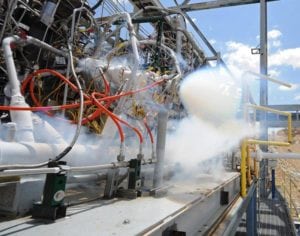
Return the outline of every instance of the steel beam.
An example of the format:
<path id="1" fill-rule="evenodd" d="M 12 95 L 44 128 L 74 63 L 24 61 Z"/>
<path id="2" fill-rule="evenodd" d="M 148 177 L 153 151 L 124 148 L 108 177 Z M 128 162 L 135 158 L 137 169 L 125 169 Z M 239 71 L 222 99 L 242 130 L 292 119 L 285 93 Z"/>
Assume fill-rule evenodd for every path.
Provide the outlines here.
<path id="1" fill-rule="evenodd" d="M 188 4 L 181 5 L 169 8 L 169 9 L 174 10 L 179 8 L 184 11 L 194 11 L 212 9 L 226 7 L 243 5 L 250 4 L 260 3 L 260 0 L 217 0 L 215 1 L 211 1 L 198 3 Z M 279 1 L 277 0 L 266 0 L 269 1 Z"/>
<path id="2" fill-rule="evenodd" d="M 267 37 L 267 0 L 260 0 L 260 74 L 264 75 L 268 75 L 268 60 Z M 263 160 L 261 163 L 261 177 L 260 192 L 262 197 L 267 197 L 267 178 L 268 173 L 267 160 Z M 260 83 L 260 106 L 268 106 L 268 81 L 261 78 Z M 260 140 L 268 140 L 268 128 L 266 123 L 267 117 L 267 113 L 262 111 L 260 118 L 261 133 Z M 267 151 L 267 146 L 261 146 L 262 151 Z"/>

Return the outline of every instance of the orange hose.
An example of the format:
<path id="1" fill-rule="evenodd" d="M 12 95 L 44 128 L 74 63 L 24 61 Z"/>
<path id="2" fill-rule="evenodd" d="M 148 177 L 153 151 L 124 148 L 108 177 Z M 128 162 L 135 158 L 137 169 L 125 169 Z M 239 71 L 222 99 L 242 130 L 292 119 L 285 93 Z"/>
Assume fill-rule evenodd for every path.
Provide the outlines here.
<path id="1" fill-rule="evenodd" d="M 111 118 L 116 125 L 118 129 L 120 136 L 121 142 L 124 142 L 124 133 L 122 128 L 119 122 L 127 126 L 132 129 L 137 135 L 139 139 L 140 143 L 143 143 L 143 137 L 140 131 L 125 121 L 121 119 L 112 112 L 108 110 L 108 108 L 112 102 L 122 97 L 132 95 L 141 92 L 145 91 L 165 81 L 164 79 L 155 82 L 143 88 L 134 91 L 130 91 L 111 96 L 107 96 L 110 92 L 109 84 L 102 72 L 100 72 L 105 86 L 105 90 L 104 94 L 92 92 L 91 96 L 84 94 L 85 102 L 84 100 L 84 105 L 91 105 L 95 103 L 99 109 L 86 118 L 82 121 L 84 124 L 88 122 L 97 118 L 104 112 Z M 45 112 L 49 115 L 53 115 L 48 111 L 52 111 L 66 109 L 72 109 L 80 107 L 78 103 L 56 106 L 43 106 L 34 95 L 34 79 L 37 75 L 45 73 L 49 73 L 53 75 L 61 80 L 65 83 L 68 84 L 73 91 L 78 92 L 78 88 L 64 76 L 58 72 L 54 70 L 50 69 L 41 69 L 36 71 L 29 75 L 23 82 L 21 88 L 23 95 L 29 83 L 29 88 L 31 97 L 36 106 L 37 107 L 22 107 L 4 106 L 0 106 L 0 110 L 12 110 L 19 111 L 23 110 L 36 111 L 41 111 Z M 153 143 L 154 139 L 149 127 L 145 122 L 146 129 L 149 134 L 151 142 Z M 105 106 L 100 102 L 108 102 Z M 102 97 L 99 99 L 97 99 L 98 96 Z"/>
<path id="2" fill-rule="evenodd" d="M 98 95 L 100 94 L 93 92 L 91 95 L 96 104 L 100 106 L 109 116 L 117 121 L 118 121 L 122 123 L 132 129 L 133 129 L 133 130 L 137 135 L 139 139 L 140 143 L 143 143 L 143 137 L 140 131 L 136 128 L 131 125 L 117 116 L 113 113 L 104 107 L 96 98 L 97 94 Z"/>
<path id="3" fill-rule="evenodd" d="M 144 117 L 143 122 L 145 126 L 147 131 L 150 138 L 151 143 L 153 144 L 154 142 L 154 138 L 150 128 L 148 124 L 147 123 L 147 119 L 145 118 Z"/>
<path id="4" fill-rule="evenodd" d="M 98 107 L 99 108 L 105 111 L 107 115 L 111 118 L 116 125 L 118 129 L 121 141 L 122 142 L 124 142 L 125 137 L 124 136 L 124 132 L 121 126 L 118 122 L 113 113 L 110 111 L 98 101 L 97 100 L 93 95 L 95 94 L 93 92 L 92 95 L 91 95 L 94 102 Z"/>

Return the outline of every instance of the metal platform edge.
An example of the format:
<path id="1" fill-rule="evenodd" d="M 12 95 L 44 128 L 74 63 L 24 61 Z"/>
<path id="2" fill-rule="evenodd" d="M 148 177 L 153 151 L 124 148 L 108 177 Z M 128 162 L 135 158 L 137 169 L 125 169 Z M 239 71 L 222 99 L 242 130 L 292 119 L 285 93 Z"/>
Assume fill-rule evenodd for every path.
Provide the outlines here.
<path id="1" fill-rule="evenodd" d="M 228 208 L 234 203 L 239 196 L 240 192 L 240 175 L 235 176 L 214 189 L 204 197 L 200 197 L 195 200 L 172 214 L 166 217 L 156 224 L 149 227 L 142 231 L 137 235 L 168 235 L 168 233 L 176 231 L 177 232 L 183 232 L 187 235 L 207 235 L 215 225 L 219 223 L 218 220 L 226 213 Z M 221 192 L 225 192 L 224 191 L 229 193 L 228 198 L 228 204 L 221 204 Z"/>

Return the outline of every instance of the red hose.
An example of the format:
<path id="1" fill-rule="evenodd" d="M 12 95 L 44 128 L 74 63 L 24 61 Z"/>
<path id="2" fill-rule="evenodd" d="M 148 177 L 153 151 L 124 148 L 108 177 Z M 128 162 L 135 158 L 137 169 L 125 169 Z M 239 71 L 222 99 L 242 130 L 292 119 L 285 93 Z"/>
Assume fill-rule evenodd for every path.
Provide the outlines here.
<path id="1" fill-rule="evenodd" d="M 104 110 L 106 113 L 113 121 L 116 125 L 118 129 L 120 137 L 121 142 L 124 142 L 124 134 L 123 130 L 121 126 L 115 117 L 115 115 L 104 106 L 95 98 L 94 93 L 91 94 L 93 95 L 91 95 L 94 102 L 98 107 L 100 109 Z"/>
<path id="2" fill-rule="evenodd" d="M 122 128 L 119 122 L 127 126 L 132 129 L 137 135 L 139 139 L 140 143 L 143 143 L 143 137 L 140 131 L 125 121 L 121 119 L 108 109 L 112 102 L 122 97 L 132 95 L 141 92 L 145 91 L 165 81 L 164 79 L 160 80 L 149 85 L 145 87 L 134 91 L 130 91 L 122 93 L 116 95 L 108 96 L 110 93 L 110 86 L 103 73 L 100 71 L 104 83 L 105 89 L 104 94 L 92 92 L 91 96 L 84 94 L 85 102 L 84 100 L 84 105 L 89 105 L 96 104 L 99 109 L 87 117 L 82 120 L 83 124 L 95 119 L 101 115 L 104 112 L 111 118 L 116 125 L 118 129 L 120 136 L 121 142 L 124 142 L 124 133 Z M 73 91 L 78 92 L 78 88 L 64 76 L 58 72 L 54 70 L 50 69 L 40 69 L 27 76 L 27 77 L 23 82 L 21 88 L 21 92 L 24 94 L 26 88 L 30 85 L 29 88 L 31 97 L 36 107 L 22 107 L 4 106 L 0 106 L 0 110 L 10 110 L 19 111 L 23 110 L 36 111 L 41 111 L 45 112 L 49 115 L 53 115 L 48 111 L 54 111 L 66 109 L 72 109 L 80 107 L 78 103 L 62 105 L 58 106 L 43 106 L 34 95 L 34 79 L 37 75 L 45 73 L 49 73 L 63 81 L 64 83 L 68 84 Z M 149 127 L 145 122 L 146 129 L 149 134 L 151 142 L 154 142 L 153 136 Z M 106 102 L 106 105 L 104 105 L 100 102 Z M 102 97 L 99 99 L 97 99 L 98 96 Z"/>
<path id="3" fill-rule="evenodd" d="M 139 139 L 140 143 L 143 143 L 143 137 L 140 131 L 136 128 L 131 125 L 117 116 L 113 113 L 104 107 L 96 98 L 97 94 L 98 95 L 100 94 L 93 92 L 91 95 L 97 105 L 99 105 L 110 117 L 115 119 L 115 120 L 120 122 L 132 129 L 133 129 L 133 130 L 137 135 Z"/>
<path id="4" fill-rule="evenodd" d="M 150 128 L 148 124 L 147 123 L 147 119 L 145 118 L 144 117 L 143 122 L 146 128 L 148 134 L 150 138 L 151 143 L 153 144 L 154 142 L 154 138 Z"/>

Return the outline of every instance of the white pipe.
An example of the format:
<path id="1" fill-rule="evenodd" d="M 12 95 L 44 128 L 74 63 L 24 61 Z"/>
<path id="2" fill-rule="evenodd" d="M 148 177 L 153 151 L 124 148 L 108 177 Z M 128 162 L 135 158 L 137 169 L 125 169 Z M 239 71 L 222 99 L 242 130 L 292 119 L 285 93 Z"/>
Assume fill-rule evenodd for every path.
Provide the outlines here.
<path id="1" fill-rule="evenodd" d="M 251 156 L 259 160 L 264 159 L 300 159 L 300 153 L 270 153 L 264 152 L 258 151 L 260 152 L 251 153 Z"/>
<path id="2" fill-rule="evenodd" d="M 7 165 L 12 165 L 17 168 L 24 165 L 36 163 L 46 161 L 53 158 L 60 153 L 63 148 L 65 148 L 65 144 L 55 144 L 35 143 L 25 142 L 21 143 L 7 142 L 0 142 L 0 169 Z M 69 165 L 76 166 L 82 165 L 86 163 L 90 163 L 90 165 L 97 164 L 105 161 L 103 156 L 99 156 L 99 146 L 93 145 L 77 145 L 66 155 L 66 159 Z M 15 165 L 16 163 L 21 165 Z"/>
<path id="3" fill-rule="evenodd" d="M 279 84 L 288 88 L 291 88 L 292 86 L 292 85 L 281 81 L 273 78 L 267 75 L 265 75 L 257 73 L 250 71 L 246 71 L 246 73 L 248 73 L 260 78 L 268 80 L 275 83 Z"/>
<path id="4" fill-rule="evenodd" d="M 33 117 L 34 131 L 35 137 L 38 137 L 39 141 L 37 142 L 52 144 L 66 144 L 66 142 L 59 132 L 51 125 L 46 121 L 41 119 L 38 115 L 34 114 L 33 113 Z"/>
<path id="5" fill-rule="evenodd" d="M 19 40 L 19 37 L 17 36 L 10 36 L 12 37 L 7 37 L 3 40 L 2 45 L 2 47 L 5 59 L 6 66 L 9 79 L 10 86 L 11 92 L 11 96 L 21 96 L 20 87 L 20 82 L 19 82 L 13 57 L 13 54 L 11 48 L 11 44 Z"/>
<path id="6" fill-rule="evenodd" d="M 67 54 L 59 50 L 44 42 L 30 36 L 25 37 L 27 38 L 22 39 L 18 36 L 14 35 L 15 36 L 7 37 L 2 41 L 2 47 L 4 54 L 7 70 L 11 92 L 11 101 L 10 105 L 13 106 L 24 107 L 28 107 L 28 105 L 25 101 L 24 97 L 21 94 L 20 88 L 20 84 L 17 73 L 15 65 L 11 48 L 11 43 L 19 43 L 23 42 L 32 44 L 37 46 L 48 50 L 59 55 L 67 57 Z M 17 127 L 16 137 L 18 141 L 30 142 L 34 142 L 33 127 L 31 113 L 30 111 L 10 111 L 12 122 L 16 123 Z"/>
<path id="7" fill-rule="evenodd" d="M 14 43 L 20 39 L 18 36 L 11 36 L 13 37 L 8 37 L 4 39 L 2 43 L 2 47 L 4 54 L 8 75 L 9 80 L 9 84 L 11 91 L 11 99 L 10 106 L 28 107 L 28 105 L 25 101 L 24 97 L 21 94 L 20 87 L 20 83 L 18 78 L 11 48 L 11 44 Z M 12 122 L 16 123 L 16 140 L 21 141 L 34 142 L 33 130 L 33 126 L 32 122 L 31 113 L 30 111 L 10 111 L 11 118 Z"/>
<path id="8" fill-rule="evenodd" d="M 33 125 L 32 116 L 32 112 L 30 111 L 15 111 L 11 110 L 10 112 L 11 120 L 12 122 L 16 123 L 16 141 L 23 142 L 34 142 Z M 10 106 L 17 107 L 29 107 L 24 98 L 20 93 L 19 95 L 15 95 L 11 97 L 11 99 Z"/>
<path id="9" fill-rule="evenodd" d="M 56 54 L 66 57 L 68 57 L 68 55 L 64 52 L 55 48 L 48 44 L 40 40 L 30 36 L 26 36 L 26 38 L 22 38 L 22 40 L 19 36 L 15 35 L 14 36 L 8 37 L 5 38 L 2 43 L 2 47 L 4 54 L 7 70 L 10 83 L 10 85 L 12 92 L 11 96 L 20 95 L 21 95 L 20 88 L 20 82 L 19 82 L 13 57 L 13 54 L 11 48 L 11 44 L 14 43 L 19 43 L 23 42 L 32 44 L 37 46 L 48 50 Z"/>

